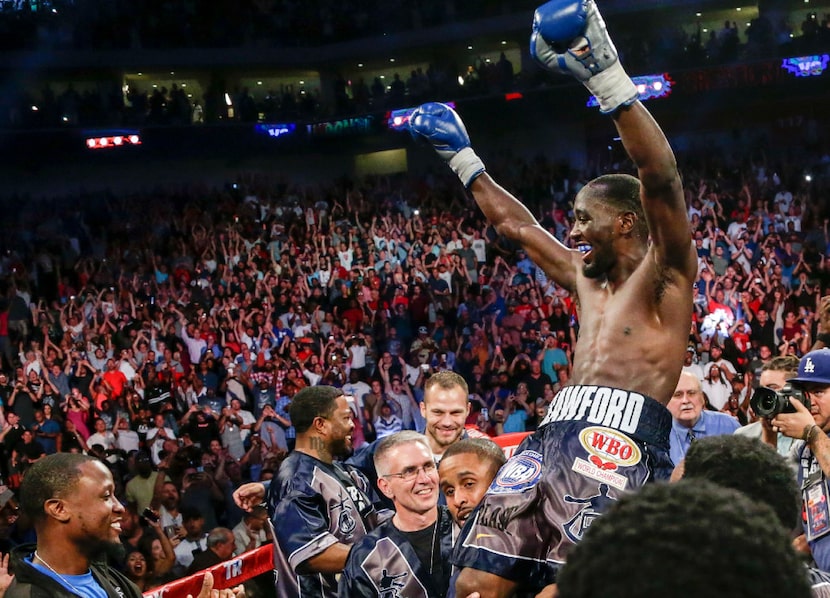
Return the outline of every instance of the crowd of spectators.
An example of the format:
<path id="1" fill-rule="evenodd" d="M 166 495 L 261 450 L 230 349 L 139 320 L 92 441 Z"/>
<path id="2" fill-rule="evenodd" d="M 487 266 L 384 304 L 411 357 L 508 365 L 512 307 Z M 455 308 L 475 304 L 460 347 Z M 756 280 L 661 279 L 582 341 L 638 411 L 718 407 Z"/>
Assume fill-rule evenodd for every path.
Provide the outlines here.
<path id="1" fill-rule="evenodd" d="M 0 100 L 0 128 L 33 128 L 71 126 L 178 125 L 195 123 L 305 121 L 417 105 L 424 97 L 460 98 L 537 89 L 550 83 L 550 77 L 539 69 L 512 65 L 503 55 L 499 61 L 475 57 L 468 64 L 424 59 L 426 67 L 390 75 L 386 80 L 337 77 L 323 99 L 318 89 L 287 85 L 260 95 L 231 85 L 214 75 L 201 97 L 190 97 L 178 86 L 122 90 L 120 82 L 104 83 L 78 91 L 70 84 L 46 84 L 38 91 L 10 95 Z M 55 2 L 57 15 L 46 4 L 41 11 L 0 10 L 0 46 L 22 47 L 28 44 L 50 44 L 68 48 L 154 48 L 199 47 L 206 48 L 317 45 L 428 26 L 455 20 L 469 20 L 502 10 L 499 4 L 483 8 L 476 3 L 456 2 L 421 3 L 405 10 L 390 3 L 298 2 L 244 2 L 228 15 L 225 10 L 170 0 L 143 4 L 115 2 L 102 9 L 99 4 L 79 1 L 65 5 Z M 763 13 L 746 25 L 740 36 L 737 22 L 725 22 L 721 28 L 705 31 L 701 25 L 646 27 L 620 24 L 617 45 L 630 71 L 642 73 L 825 52 L 830 48 L 830 15 L 811 13 L 798 25 L 785 18 L 773 23 Z M 229 112 L 226 93 L 233 103 Z"/>
<path id="2" fill-rule="evenodd" d="M 186 89 L 178 84 L 144 89 L 139 85 L 131 85 L 124 94 L 119 84 L 101 85 L 79 91 L 72 83 L 61 89 L 47 84 L 37 94 L 23 93 L 18 97 L 0 101 L 0 125 L 15 128 L 44 128 L 81 126 L 150 125 L 183 125 L 209 123 L 308 122 L 327 116 L 379 113 L 392 109 L 410 107 L 434 98 L 477 96 L 512 90 L 515 86 L 512 64 L 503 53 L 495 63 L 478 59 L 464 71 L 463 84 L 458 83 L 458 66 L 452 65 L 418 67 L 404 77 L 395 72 L 390 79 L 383 80 L 378 76 L 369 81 L 361 78 L 349 82 L 339 73 L 331 84 L 333 101 L 330 106 L 324 105 L 318 90 L 311 87 L 287 85 L 258 94 L 246 87 L 227 90 L 224 80 L 214 77 L 201 97 L 189 97 Z"/>
<path id="3" fill-rule="evenodd" d="M 129 506 L 123 541 L 136 550 L 129 573 L 147 588 L 194 569 L 193 550 L 234 551 L 238 553 L 266 541 L 261 510 L 245 516 L 230 496 L 243 481 L 269 479 L 294 444 L 288 409 L 293 394 L 307 385 L 326 384 L 344 388 L 352 399 L 355 447 L 401 429 L 419 429 L 424 379 L 449 368 L 468 380 L 472 409 L 467 424 L 490 436 L 535 429 L 556 391 L 568 381 L 580 319 L 573 298 L 547 278 L 526 255 L 495 235 L 451 176 L 422 176 L 399 175 L 300 187 L 274 177 L 247 174 L 222 190 L 192 186 L 132 195 L 90 194 L 43 204 L 12 199 L 4 207 L 0 272 L 4 284 L 0 309 L 0 433 L 4 482 L 14 491 L 31 462 L 56 451 L 87 451 L 112 468 L 120 496 Z M 830 158 L 817 148 L 798 157 L 734 161 L 711 150 L 706 158 L 681 160 L 700 272 L 686 366 L 698 368 L 711 406 L 747 421 L 748 390 L 761 365 L 776 354 L 804 354 L 815 335 L 817 301 L 830 285 L 827 180 Z M 590 177 L 541 158 L 528 162 L 500 153 L 487 159 L 491 172 L 522 197 L 547 230 L 567 244 L 573 196 Z M 0 511 L 0 550 L 27 539 L 32 531 L 4 506 Z M 149 533 L 138 519 L 147 506 L 161 512 L 160 522 L 145 520 Z M 804 179 L 804 163 L 812 164 L 812 181 Z"/>

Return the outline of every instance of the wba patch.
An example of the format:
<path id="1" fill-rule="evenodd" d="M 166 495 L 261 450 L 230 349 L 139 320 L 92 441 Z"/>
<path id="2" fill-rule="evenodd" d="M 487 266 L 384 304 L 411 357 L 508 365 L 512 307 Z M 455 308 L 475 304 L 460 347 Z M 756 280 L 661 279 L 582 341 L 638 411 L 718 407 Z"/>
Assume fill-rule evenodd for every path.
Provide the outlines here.
<path id="1" fill-rule="evenodd" d="M 542 472 L 542 456 L 538 452 L 527 450 L 510 458 L 500 470 L 496 478 L 488 489 L 488 494 L 507 494 L 520 493 L 536 485 L 541 478 Z"/>

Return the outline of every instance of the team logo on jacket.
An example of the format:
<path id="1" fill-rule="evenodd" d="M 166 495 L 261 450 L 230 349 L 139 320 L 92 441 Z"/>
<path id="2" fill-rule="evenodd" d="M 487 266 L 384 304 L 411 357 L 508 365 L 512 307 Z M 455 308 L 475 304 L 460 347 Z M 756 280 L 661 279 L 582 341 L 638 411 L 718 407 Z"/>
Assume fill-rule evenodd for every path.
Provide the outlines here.
<path id="1" fill-rule="evenodd" d="M 341 492 L 340 501 L 333 505 L 332 511 L 340 510 L 337 518 L 338 524 L 338 528 L 341 538 L 348 539 L 352 536 L 357 526 L 357 523 L 352 515 L 350 507 L 346 499 Z"/>
<path id="2" fill-rule="evenodd" d="M 533 486 L 540 480 L 542 471 L 542 456 L 538 452 L 527 450 L 510 458 L 501 469 L 488 490 L 488 494 L 501 494 L 520 493 Z"/>
<path id="3" fill-rule="evenodd" d="M 586 428 L 580 432 L 579 439 L 582 446 L 590 454 L 589 461 L 601 469 L 609 471 L 615 470 L 619 467 L 630 467 L 640 462 L 642 456 L 639 447 L 626 435 L 608 428 L 594 426 Z"/>
<path id="4" fill-rule="evenodd" d="M 408 575 L 405 571 L 398 574 L 390 574 L 388 570 L 384 568 L 381 577 L 378 598 L 401 598 L 401 592 L 406 585 L 405 581 Z"/>

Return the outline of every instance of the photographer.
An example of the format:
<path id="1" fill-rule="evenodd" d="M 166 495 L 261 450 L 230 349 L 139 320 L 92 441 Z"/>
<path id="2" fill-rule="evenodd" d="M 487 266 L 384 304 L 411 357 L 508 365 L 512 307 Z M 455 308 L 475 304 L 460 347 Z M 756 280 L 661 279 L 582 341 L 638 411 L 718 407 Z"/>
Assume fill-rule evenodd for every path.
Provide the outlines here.
<path id="1" fill-rule="evenodd" d="M 782 390 L 792 377 L 797 374 L 799 360 L 793 356 L 779 356 L 771 359 L 762 366 L 758 386 L 778 391 Z M 773 430 L 769 418 L 761 418 L 740 428 L 734 433 L 741 435 L 759 439 L 763 442 L 775 448 L 780 455 L 789 456 L 792 439 Z M 758 417 L 753 412 L 753 416 Z"/>
<path id="2" fill-rule="evenodd" d="M 795 389 L 803 391 L 803 399 L 809 407 L 796 397 L 789 397 L 788 403 L 795 412 L 783 411 L 774 416 L 771 421 L 773 431 L 794 439 L 793 451 L 798 457 L 797 473 L 805 506 L 804 530 L 810 550 L 818 568 L 830 572 L 830 529 L 827 525 L 827 507 L 830 490 L 827 481 L 830 474 L 830 439 L 827 434 L 830 429 L 830 349 L 819 349 L 806 354 L 799 362 L 798 375 L 789 381 Z"/>

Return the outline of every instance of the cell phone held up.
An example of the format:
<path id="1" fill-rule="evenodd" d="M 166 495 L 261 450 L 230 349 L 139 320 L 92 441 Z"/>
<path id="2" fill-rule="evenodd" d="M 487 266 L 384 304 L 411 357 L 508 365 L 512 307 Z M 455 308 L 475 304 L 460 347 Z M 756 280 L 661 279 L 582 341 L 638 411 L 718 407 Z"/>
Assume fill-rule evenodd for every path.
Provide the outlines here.
<path id="1" fill-rule="evenodd" d="M 158 515 L 154 511 L 148 507 L 143 510 L 142 515 L 143 518 L 152 523 L 158 523 L 160 519 Z"/>

